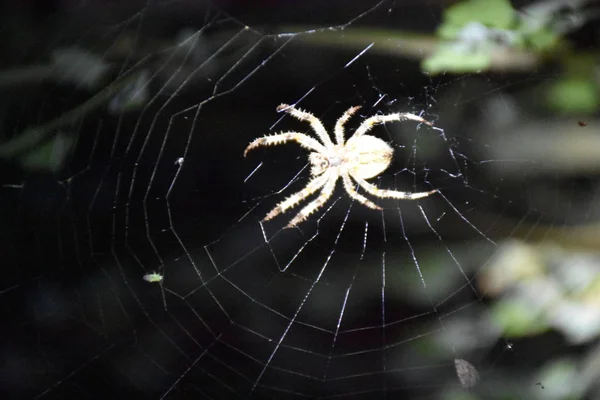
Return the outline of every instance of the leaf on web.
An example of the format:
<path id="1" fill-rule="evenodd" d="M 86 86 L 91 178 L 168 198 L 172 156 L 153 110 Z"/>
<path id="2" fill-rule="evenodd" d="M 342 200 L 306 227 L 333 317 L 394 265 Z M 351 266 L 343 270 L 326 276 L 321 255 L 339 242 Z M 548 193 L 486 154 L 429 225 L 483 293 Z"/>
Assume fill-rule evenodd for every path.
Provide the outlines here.
<path id="1" fill-rule="evenodd" d="M 468 389 L 476 385 L 479 379 L 479 375 L 475 367 L 470 363 L 465 360 L 461 359 L 455 359 L 454 362 L 457 375 L 462 388 L 464 389 Z"/>

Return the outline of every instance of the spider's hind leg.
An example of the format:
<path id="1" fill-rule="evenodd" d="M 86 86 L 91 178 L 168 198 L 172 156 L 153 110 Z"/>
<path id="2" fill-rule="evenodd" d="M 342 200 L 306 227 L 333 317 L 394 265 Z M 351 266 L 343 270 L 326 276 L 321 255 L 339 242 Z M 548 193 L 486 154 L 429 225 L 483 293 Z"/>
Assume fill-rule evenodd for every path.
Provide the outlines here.
<path id="1" fill-rule="evenodd" d="M 288 198 L 281 202 L 268 213 L 263 219 L 263 221 L 267 221 L 273 218 L 281 213 L 284 213 L 287 209 L 291 208 L 318 190 L 325 185 L 328 179 L 328 175 L 324 174 L 317 177 L 311 180 L 304 189 L 289 196 Z"/>
<path id="2" fill-rule="evenodd" d="M 382 208 L 360 194 L 356 191 L 354 185 L 349 176 L 348 173 L 343 173 L 342 176 L 343 184 L 346 191 L 350 197 L 364 205 L 372 209 L 381 210 Z"/>
<path id="3" fill-rule="evenodd" d="M 382 198 L 391 198 L 403 200 L 416 200 L 427 197 L 433 194 L 439 191 L 436 189 L 425 192 L 409 192 L 389 190 L 385 189 L 381 189 L 374 185 L 359 177 L 353 176 L 353 177 L 364 190 L 373 195 Z"/>
<path id="4" fill-rule="evenodd" d="M 326 183 L 319 197 L 314 200 L 304 207 L 288 224 L 285 228 L 291 228 L 304 221 L 307 217 L 318 209 L 322 207 L 332 195 L 334 191 L 337 180 L 338 179 L 332 178 L 325 180 Z"/>

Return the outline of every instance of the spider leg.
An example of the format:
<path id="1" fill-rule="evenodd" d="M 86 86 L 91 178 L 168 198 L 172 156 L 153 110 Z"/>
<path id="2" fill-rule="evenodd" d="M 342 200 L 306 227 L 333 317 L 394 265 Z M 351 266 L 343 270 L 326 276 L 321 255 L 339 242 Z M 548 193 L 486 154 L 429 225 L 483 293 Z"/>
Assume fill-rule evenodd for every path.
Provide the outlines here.
<path id="1" fill-rule="evenodd" d="M 411 192 L 395 191 L 391 190 L 381 189 L 369 183 L 365 180 L 361 178 L 357 177 L 353 175 L 352 178 L 356 180 L 359 185 L 369 193 L 375 196 L 382 198 L 390 198 L 406 200 L 416 200 L 422 198 L 427 197 L 434 193 L 438 192 L 437 189 L 425 192 Z"/>
<path id="2" fill-rule="evenodd" d="M 344 145 L 344 126 L 349 119 L 355 112 L 361 108 L 361 106 L 356 106 L 348 109 L 337 121 L 334 130 L 336 141 L 338 145 Z"/>
<path id="3" fill-rule="evenodd" d="M 305 188 L 300 191 L 293 194 L 283 201 L 281 202 L 274 208 L 264 217 L 263 221 L 267 221 L 284 212 L 288 209 L 294 206 L 318 190 L 325 185 L 328 179 L 329 174 L 323 174 L 313 179 L 309 182 Z"/>
<path id="4" fill-rule="evenodd" d="M 291 131 L 278 134 L 264 136 L 256 139 L 247 146 L 244 152 L 244 158 L 250 150 L 262 146 L 270 146 L 282 144 L 289 141 L 294 141 L 298 143 L 303 147 L 319 153 L 324 153 L 327 151 L 325 147 L 315 139 L 311 137 L 301 133 Z"/>
<path id="5" fill-rule="evenodd" d="M 315 211 L 323 206 L 332 195 L 334 191 L 338 176 L 335 174 L 328 174 L 328 178 L 324 187 L 321 193 L 318 197 L 303 208 L 288 224 L 285 228 L 291 228 L 302 222 L 311 214 Z"/>
<path id="6" fill-rule="evenodd" d="M 311 126 L 323 144 L 327 147 L 333 147 L 333 143 L 330 138 L 326 130 L 320 120 L 311 113 L 298 109 L 293 106 L 286 104 L 282 104 L 277 107 L 277 111 L 283 111 L 300 120 L 309 122 Z"/>
<path id="7" fill-rule="evenodd" d="M 355 190 L 354 185 L 349 176 L 348 172 L 343 172 L 342 177 L 344 188 L 351 198 L 355 199 L 362 204 L 368 207 L 373 209 L 380 210 L 381 207 L 372 202 L 368 199 L 360 194 Z"/>
<path id="8" fill-rule="evenodd" d="M 420 117 L 413 114 L 407 113 L 395 113 L 393 114 L 381 115 L 377 115 L 367 118 L 357 129 L 353 135 L 352 138 L 361 136 L 369 131 L 374 125 L 387 122 L 408 120 L 412 120 L 420 122 L 425 124 L 429 126 L 433 126 L 432 123 Z"/>

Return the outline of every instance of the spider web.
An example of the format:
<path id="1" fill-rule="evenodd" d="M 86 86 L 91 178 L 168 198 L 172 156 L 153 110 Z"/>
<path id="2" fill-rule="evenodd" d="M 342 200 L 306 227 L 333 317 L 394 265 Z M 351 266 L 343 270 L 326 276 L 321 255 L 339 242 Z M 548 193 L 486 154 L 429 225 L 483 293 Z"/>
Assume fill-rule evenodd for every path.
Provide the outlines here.
<path id="1" fill-rule="evenodd" d="M 370 398 L 389 395 L 398 398 L 463 398 L 466 379 L 456 372 L 455 359 L 480 379 L 468 395 L 493 398 L 509 391 L 517 399 L 543 398 L 553 383 L 537 381 L 527 360 L 550 343 L 555 352 L 569 350 L 562 341 L 531 340 L 531 349 L 506 337 L 488 310 L 490 286 L 481 282 L 506 240 L 532 240 L 548 244 L 572 223 L 595 218 L 594 206 L 567 198 L 535 179 L 549 169 L 514 138 L 532 119 L 512 97 L 522 87 L 556 79 L 548 76 L 474 75 L 431 77 L 420 73 L 418 62 L 403 39 L 355 39 L 360 29 L 400 29 L 431 32 L 442 18 L 440 5 L 381 1 L 330 5 L 286 2 L 209 4 L 162 0 L 118 5 L 66 1 L 60 10 L 45 10 L 43 21 L 13 52 L 2 78 L 3 143 L 12 140 L 18 154 L 4 164 L 7 171 L 2 189 L 4 274 L 0 296 L 4 317 L 2 382 L 7 394 L 16 398 L 127 398 L 140 393 L 153 398 Z M 267 222 L 259 222 L 278 202 L 304 187 L 310 178 L 307 152 L 295 144 L 256 149 L 244 159 L 242 150 L 256 137 L 288 130 L 310 133 L 308 125 L 274 110 L 281 103 L 295 104 L 320 118 L 330 133 L 337 118 L 350 106 L 362 106 L 347 124 L 346 138 L 367 116 L 408 111 L 435 123 L 433 128 L 412 121 L 376 126 L 369 134 L 383 139 L 395 149 L 394 160 L 387 172 L 370 181 L 380 188 L 414 191 L 438 189 L 439 193 L 417 201 L 372 199 L 384 209 L 377 212 L 349 199 L 339 184 L 330 202 L 295 229 L 283 229 L 301 205 Z M 161 281 L 149 282 L 143 276 L 154 273 Z M 511 128 L 515 135 L 499 135 Z"/>

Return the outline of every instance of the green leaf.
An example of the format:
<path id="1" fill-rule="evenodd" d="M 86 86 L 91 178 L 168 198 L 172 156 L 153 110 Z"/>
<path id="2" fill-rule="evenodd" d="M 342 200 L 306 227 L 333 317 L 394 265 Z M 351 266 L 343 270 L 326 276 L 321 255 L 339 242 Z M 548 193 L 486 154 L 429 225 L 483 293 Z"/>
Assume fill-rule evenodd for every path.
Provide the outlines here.
<path id="1" fill-rule="evenodd" d="M 546 28 L 533 32 L 526 35 L 527 45 L 535 50 L 545 50 L 553 48 L 559 41 L 559 35 Z"/>
<path id="2" fill-rule="evenodd" d="M 549 86 L 547 94 L 547 98 L 548 106 L 553 109 L 562 113 L 575 115 L 582 114 L 588 115 L 597 111 L 600 106 L 600 96 L 598 88 L 592 81 L 575 77 L 561 80 Z"/>
<path id="3" fill-rule="evenodd" d="M 548 325 L 544 319 L 542 314 L 532 307 L 521 301 L 507 299 L 495 304 L 492 310 L 492 318 L 497 325 L 503 330 L 505 336 L 515 338 L 540 334 L 548 330 Z"/>
<path id="4" fill-rule="evenodd" d="M 453 40 L 457 38 L 461 32 L 464 26 L 455 25 L 450 23 L 443 23 L 438 27 L 437 32 L 437 36 L 442 39 L 447 40 Z"/>
<path id="5" fill-rule="evenodd" d="M 461 73 L 479 72 L 488 68 L 491 62 L 491 58 L 488 53 L 480 52 L 471 52 L 457 51 L 457 47 L 453 44 L 443 44 L 429 57 L 424 59 L 421 66 L 423 70 L 431 74 L 436 74 L 444 72 Z"/>
<path id="6" fill-rule="evenodd" d="M 509 29 L 513 27 L 515 20 L 515 12 L 511 4 L 508 0 L 468 0 L 449 7 L 444 13 L 444 24 L 448 23 L 455 26 L 464 26 L 470 22 L 477 21 L 487 26 L 502 29 Z"/>

